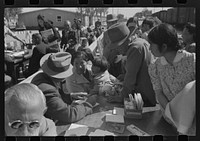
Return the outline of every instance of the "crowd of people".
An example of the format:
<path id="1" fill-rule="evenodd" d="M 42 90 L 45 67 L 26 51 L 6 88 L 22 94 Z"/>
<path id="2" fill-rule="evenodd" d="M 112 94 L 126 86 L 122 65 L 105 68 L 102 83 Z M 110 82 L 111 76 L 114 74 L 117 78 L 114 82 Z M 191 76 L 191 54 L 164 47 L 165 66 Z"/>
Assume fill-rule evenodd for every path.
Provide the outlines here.
<path id="1" fill-rule="evenodd" d="M 25 83 L 17 84 L 9 88 L 5 92 L 5 135 L 26 135 L 55 136 L 56 132 L 55 125 L 63 125 L 72 123 L 80 120 L 93 111 L 93 107 L 96 103 L 96 99 L 102 87 L 106 85 L 111 85 L 121 81 L 122 87 L 120 94 L 108 96 L 108 102 L 114 102 L 123 103 L 124 98 L 128 97 L 129 94 L 140 93 L 144 102 L 144 107 L 152 107 L 159 104 L 164 118 L 177 129 L 180 134 L 185 134 L 189 135 L 195 133 L 196 113 L 195 97 L 196 75 L 195 69 L 196 65 L 196 42 L 195 25 L 190 23 L 185 26 L 181 38 L 179 38 L 176 30 L 172 25 L 165 23 L 154 17 L 148 17 L 139 25 L 137 19 L 133 17 L 128 20 L 126 24 L 118 22 L 117 18 L 112 14 L 107 14 L 107 29 L 103 32 L 100 20 L 95 23 L 95 28 L 92 30 L 89 26 L 86 31 L 81 30 L 81 19 L 74 19 L 74 25 L 69 21 L 64 21 L 64 28 L 61 36 L 51 21 L 47 20 L 44 16 L 38 15 L 37 19 L 40 32 L 32 35 L 32 41 L 36 46 L 33 50 L 33 54 L 29 64 L 29 76 L 41 69 L 43 71 L 32 78 L 31 83 Z M 103 33 L 102 47 L 103 49 L 103 56 L 95 56 L 89 47 Z M 73 103 L 74 99 L 80 99 L 87 93 L 87 100 L 80 104 Z M 45 36 L 50 32 L 50 36 Z"/>

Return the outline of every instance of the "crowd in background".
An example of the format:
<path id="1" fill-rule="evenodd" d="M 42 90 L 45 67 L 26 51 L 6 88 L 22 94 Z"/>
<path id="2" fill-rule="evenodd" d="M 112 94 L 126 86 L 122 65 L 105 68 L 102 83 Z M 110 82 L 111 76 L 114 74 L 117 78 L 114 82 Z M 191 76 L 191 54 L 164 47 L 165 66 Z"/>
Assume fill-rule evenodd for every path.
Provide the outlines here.
<path id="1" fill-rule="evenodd" d="M 108 102 L 116 102 L 123 103 L 124 98 L 130 94 L 141 93 L 145 107 L 153 107 L 158 103 L 165 119 L 176 128 L 179 133 L 184 134 L 193 134 L 195 131 L 194 126 L 196 122 L 195 115 L 195 94 L 196 74 L 195 70 L 196 64 L 196 25 L 189 23 L 185 25 L 182 36 L 178 36 L 176 29 L 170 24 L 163 23 L 158 18 L 152 17 L 147 17 L 139 26 L 137 18 L 131 17 L 126 24 L 120 23 L 114 15 L 110 14 L 107 17 L 107 29 L 103 29 L 100 19 L 95 24 L 95 28 L 88 27 L 83 30 L 80 19 L 74 19 L 74 24 L 69 21 L 64 21 L 64 28 L 61 35 L 51 21 L 39 14 L 37 18 L 39 30 L 40 32 L 32 35 L 32 41 L 35 46 L 29 65 L 27 77 L 42 69 L 43 72 L 36 75 L 30 84 L 19 84 L 5 91 L 6 101 L 8 108 L 8 116 L 6 119 L 9 123 L 9 127 L 6 126 L 6 135 L 13 135 L 45 135 L 48 130 L 44 131 L 47 127 L 40 126 L 38 123 L 42 124 L 46 121 L 50 122 L 47 126 L 53 126 L 50 119 L 52 119 L 57 125 L 73 123 L 92 113 L 92 109 L 96 102 L 96 96 L 100 91 L 102 85 L 110 85 L 116 82 L 122 82 L 122 89 L 119 95 L 113 95 L 108 97 Z M 39 120 L 34 122 L 34 129 L 37 129 L 37 133 L 31 131 L 20 130 L 20 126 L 24 122 L 9 122 L 9 116 L 14 116 L 10 109 L 21 108 L 23 104 L 39 109 L 36 112 L 40 113 Z M 89 47 L 97 39 L 103 34 L 102 46 L 103 50 L 103 56 L 95 56 Z M 73 104 L 73 99 L 78 97 L 73 97 L 71 94 L 78 92 L 86 93 L 91 95 L 85 102 L 79 105 Z M 45 105 L 43 109 L 37 107 L 33 104 L 27 105 L 31 99 L 36 101 L 40 96 L 30 94 L 35 91 L 39 94 L 43 93 L 45 97 Z M 50 36 L 46 37 L 44 31 L 52 32 Z M 55 135 L 54 131 L 49 131 L 50 135 Z M 13 100 L 17 101 L 14 106 L 12 104 Z M 32 91 L 27 91 L 28 88 L 34 90 Z M 27 96 L 23 93 L 31 93 Z M 21 105 L 16 103 L 21 101 Z M 45 109 L 45 118 L 43 115 Z M 28 97 L 24 99 L 22 97 Z"/>

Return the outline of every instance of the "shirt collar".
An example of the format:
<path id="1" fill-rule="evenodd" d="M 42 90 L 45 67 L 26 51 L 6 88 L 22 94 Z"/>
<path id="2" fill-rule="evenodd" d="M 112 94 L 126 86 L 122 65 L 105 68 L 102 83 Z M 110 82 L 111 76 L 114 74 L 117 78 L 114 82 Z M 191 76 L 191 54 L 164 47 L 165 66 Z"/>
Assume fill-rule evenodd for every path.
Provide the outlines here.
<path id="1" fill-rule="evenodd" d="M 183 57 L 184 54 L 182 50 L 178 50 L 175 57 L 173 61 L 173 63 L 179 62 Z M 162 65 L 166 65 L 169 64 L 165 58 L 166 57 L 161 57 L 161 63 Z"/>

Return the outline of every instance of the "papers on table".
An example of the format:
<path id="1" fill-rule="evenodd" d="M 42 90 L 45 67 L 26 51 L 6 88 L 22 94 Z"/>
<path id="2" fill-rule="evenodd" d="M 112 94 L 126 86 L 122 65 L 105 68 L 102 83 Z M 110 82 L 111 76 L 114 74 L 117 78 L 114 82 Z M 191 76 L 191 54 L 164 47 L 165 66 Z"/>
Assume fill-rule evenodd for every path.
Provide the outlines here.
<path id="1" fill-rule="evenodd" d="M 120 115 L 106 114 L 106 122 L 110 122 L 119 123 L 124 123 L 124 116 Z"/>
<path id="2" fill-rule="evenodd" d="M 127 126 L 127 130 L 130 131 L 133 135 L 142 136 L 150 136 L 150 135 L 142 130 L 136 126 L 132 124 Z"/>
<path id="3" fill-rule="evenodd" d="M 117 115 L 121 115 L 124 116 L 124 108 L 122 108 L 114 107 L 113 112 L 113 114 Z"/>
<path id="4" fill-rule="evenodd" d="M 64 136 L 82 136 L 86 135 L 89 128 L 85 125 L 77 124 L 71 124 L 71 125 L 67 131 L 66 132 Z"/>
<path id="5" fill-rule="evenodd" d="M 90 133 L 89 136 L 104 136 L 108 135 L 115 136 L 115 134 L 108 131 L 97 129 L 95 131 Z"/>
<path id="6" fill-rule="evenodd" d="M 122 108 L 114 107 L 113 112 L 112 110 L 112 114 L 107 113 L 109 114 L 106 114 L 106 122 L 119 123 L 124 123 L 124 109 Z"/>

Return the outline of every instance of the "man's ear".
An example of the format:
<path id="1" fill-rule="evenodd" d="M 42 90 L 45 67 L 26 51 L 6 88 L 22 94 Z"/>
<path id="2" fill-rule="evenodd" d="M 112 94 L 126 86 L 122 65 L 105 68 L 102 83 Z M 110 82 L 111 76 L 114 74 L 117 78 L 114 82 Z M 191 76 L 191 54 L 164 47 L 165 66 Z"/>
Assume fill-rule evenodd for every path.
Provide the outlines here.
<path id="1" fill-rule="evenodd" d="M 46 106 L 43 112 L 43 114 L 45 114 L 47 110 L 47 108 Z"/>

